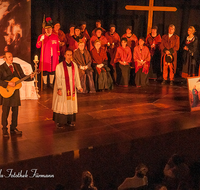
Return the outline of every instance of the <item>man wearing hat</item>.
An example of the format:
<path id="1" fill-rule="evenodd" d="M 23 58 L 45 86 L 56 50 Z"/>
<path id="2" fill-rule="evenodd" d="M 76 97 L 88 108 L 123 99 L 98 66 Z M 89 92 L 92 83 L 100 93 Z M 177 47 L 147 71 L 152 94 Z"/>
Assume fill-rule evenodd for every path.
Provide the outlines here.
<path id="1" fill-rule="evenodd" d="M 53 34 L 54 34 L 58 35 L 60 48 L 60 52 L 61 56 L 64 56 L 66 50 L 66 46 L 67 40 L 65 33 L 61 30 L 60 29 L 61 25 L 60 27 L 60 23 L 61 22 L 57 21 L 54 23 Z"/>
<path id="2" fill-rule="evenodd" d="M 107 50 L 107 44 L 108 42 L 105 36 L 103 35 L 102 34 L 102 29 L 100 28 L 96 28 L 96 34 L 91 37 L 90 42 L 90 52 L 94 47 L 94 43 L 97 39 L 101 41 L 101 47 L 105 50 Z"/>
<path id="3" fill-rule="evenodd" d="M 59 46 L 59 40 L 58 35 L 54 34 L 52 34 L 52 21 L 50 17 L 46 18 L 45 34 L 41 34 L 38 38 L 36 46 L 37 48 L 41 48 L 40 64 L 39 66 L 40 70 L 42 68 L 41 64 L 43 64 L 43 75 L 44 89 L 48 88 L 47 87 L 47 77 L 49 74 L 50 82 L 50 87 L 53 88 L 53 84 L 55 72 L 56 67 L 59 62 L 60 51 Z"/>
<path id="4" fill-rule="evenodd" d="M 114 68 L 113 68 L 115 52 L 116 52 L 117 48 L 120 44 L 120 37 L 116 31 L 114 30 L 116 30 L 116 26 L 113 24 L 111 24 L 110 27 L 110 31 L 106 32 L 105 35 L 106 38 L 108 42 L 107 45 L 108 60 L 110 64 L 109 65 L 111 68 L 112 73 L 114 81 L 116 80 L 116 74 Z"/>
<path id="5" fill-rule="evenodd" d="M 146 38 L 146 44 L 150 51 L 151 57 L 151 59 L 149 71 L 149 78 L 154 79 L 154 80 L 158 78 L 156 77 L 159 77 L 160 71 L 160 58 L 161 54 L 160 49 L 161 38 L 160 34 L 157 33 L 158 27 L 154 25 L 151 29 L 151 33 L 148 34 Z"/>
<path id="6" fill-rule="evenodd" d="M 102 34 L 104 35 L 106 31 L 105 29 L 101 27 L 101 20 L 97 20 L 96 23 L 96 27 L 92 32 L 91 36 L 92 36 L 96 34 L 96 30 L 97 28 L 101 28 L 102 30 Z"/>
<path id="7" fill-rule="evenodd" d="M 167 80 L 168 76 L 168 67 L 170 71 L 169 76 L 170 81 L 170 85 L 173 85 L 174 77 L 175 72 L 176 74 L 177 58 L 177 52 L 179 49 L 180 43 L 180 39 L 178 35 L 174 34 L 175 30 L 175 26 L 172 24 L 170 24 L 168 30 L 168 34 L 163 35 L 160 47 L 161 49 L 161 60 L 163 72 L 163 80 L 162 84 L 165 84 Z"/>

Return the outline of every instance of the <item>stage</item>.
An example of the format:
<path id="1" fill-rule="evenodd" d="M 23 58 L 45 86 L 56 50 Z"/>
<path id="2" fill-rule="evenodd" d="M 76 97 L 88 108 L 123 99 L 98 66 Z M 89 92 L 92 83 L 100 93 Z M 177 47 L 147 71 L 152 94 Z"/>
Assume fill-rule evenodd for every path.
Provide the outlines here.
<path id="1" fill-rule="evenodd" d="M 2 137 L 2 130 L 0 134 L 1 142 L 0 151 L 2 155 L 0 158 L 0 164 L 4 171 L 8 168 L 14 168 L 18 170 L 25 170 L 37 167 L 41 173 L 49 172 L 54 174 L 54 181 L 48 182 L 49 179 L 42 179 L 41 184 L 52 185 L 56 182 L 60 182 L 64 183 L 73 189 L 80 186 L 80 182 L 81 172 L 86 169 L 90 170 L 95 176 L 96 182 L 100 189 L 115 189 L 127 175 L 133 175 L 134 168 L 138 162 L 143 162 L 148 165 L 151 178 L 161 171 L 163 165 L 173 153 L 178 152 L 188 156 L 187 158 L 190 163 L 197 161 L 200 156 L 200 144 L 199 140 L 200 136 L 200 111 L 190 112 L 187 87 L 178 85 L 173 86 L 165 85 L 163 86 L 156 82 L 151 81 L 150 86 L 139 88 L 132 86 L 127 88 L 115 87 L 113 91 L 98 92 L 95 94 L 78 94 L 78 106 L 79 110 L 75 128 L 71 128 L 57 129 L 52 119 L 52 112 L 51 108 L 52 98 L 52 89 L 40 92 L 41 98 L 37 100 L 21 100 L 22 105 L 19 112 L 19 123 L 18 128 L 23 131 L 23 136 L 12 136 L 8 139 Z M 30 184 L 35 185 L 34 179 L 28 179 L 20 183 L 24 185 Z M 107 174 L 114 175 L 114 181 L 105 174 L 102 178 L 100 171 L 106 170 Z M 66 171 L 68 179 L 61 173 L 62 164 L 67 166 Z M 116 171 L 122 174 L 117 176 L 111 173 L 112 170 L 115 174 Z M 9 179 L 4 179 L 4 185 L 8 184 Z M 70 185 L 70 180 L 76 178 L 74 183 Z M 133 166 L 127 167 L 131 162 L 133 162 Z M 102 169 L 103 165 L 109 169 Z M 70 170 L 73 174 L 69 177 Z"/>

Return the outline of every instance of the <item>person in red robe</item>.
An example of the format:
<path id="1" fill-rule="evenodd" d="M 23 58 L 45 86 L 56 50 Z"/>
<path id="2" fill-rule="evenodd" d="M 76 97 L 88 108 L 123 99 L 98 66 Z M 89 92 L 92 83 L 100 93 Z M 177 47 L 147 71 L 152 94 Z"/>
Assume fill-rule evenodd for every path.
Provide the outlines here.
<path id="1" fill-rule="evenodd" d="M 146 38 L 146 44 L 150 51 L 151 56 L 151 60 L 149 72 L 149 78 L 154 80 L 158 78 L 160 75 L 160 62 L 161 52 L 160 50 L 161 38 L 160 34 L 157 33 L 158 28 L 157 26 L 153 26 L 151 29 L 151 33 L 148 34 Z"/>
<path id="2" fill-rule="evenodd" d="M 40 62 L 39 69 L 42 70 L 43 70 L 43 75 L 44 89 L 48 88 L 47 87 L 47 77 L 49 74 L 50 82 L 50 87 L 53 88 L 53 84 L 55 72 L 56 67 L 59 62 L 60 51 L 59 44 L 59 40 L 58 35 L 52 33 L 52 21 L 50 17 L 47 17 L 46 20 L 47 22 L 45 28 L 45 34 L 40 35 L 37 40 L 36 46 L 37 48 L 41 48 Z M 43 63 L 43 67 L 42 69 L 42 65 Z"/>
<path id="3" fill-rule="evenodd" d="M 68 43 L 73 39 L 74 34 L 74 30 L 75 26 L 74 24 L 71 24 L 69 28 L 69 33 L 66 34 L 67 44 L 67 49 L 73 50 L 72 49 L 74 48 L 70 46 L 73 45 Z"/>
<path id="4" fill-rule="evenodd" d="M 96 27 L 92 32 L 91 37 L 96 34 L 96 30 L 97 28 L 101 28 L 102 30 L 102 34 L 104 35 L 106 31 L 103 27 L 102 29 L 101 22 L 101 20 L 97 20 L 96 23 Z"/>
<path id="5" fill-rule="evenodd" d="M 140 38 L 139 39 L 139 45 L 134 48 L 134 54 L 133 54 L 135 65 L 135 71 L 136 75 L 135 80 L 136 87 L 139 87 L 148 85 L 148 75 L 150 64 L 150 58 L 151 60 L 150 52 L 148 47 L 144 45 L 144 41 L 145 42 L 143 37 L 142 37 Z"/>
<path id="6" fill-rule="evenodd" d="M 85 21 L 82 21 L 81 23 L 80 30 L 81 28 L 81 33 L 85 38 L 86 44 L 85 48 L 89 50 L 89 48 L 90 36 L 86 28 L 86 26 L 87 26 Z"/>
<path id="7" fill-rule="evenodd" d="M 85 38 L 81 33 L 80 28 L 81 27 L 76 26 L 74 29 L 74 36 L 73 34 L 72 38 L 70 38 L 68 42 L 69 44 L 69 49 L 73 51 L 73 52 L 78 49 L 78 44 L 79 40 L 84 41 L 82 42 L 86 43 Z"/>
<path id="8" fill-rule="evenodd" d="M 61 27 L 59 22 L 58 21 L 54 23 L 54 25 L 53 34 L 54 34 L 58 35 L 60 48 L 60 55 L 63 57 L 66 51 L 66 49 L 67 39 L 65 34 L 61 29 L 60 31 L 60 27 Z"/>
<path id="9" fill-rule="evenodd" d="M 90 40 L 90 52 L 94 47 L 94 43 L 97 39 L 101 41 L 101 47 L 105 50 L 107 50 L 107 44 L 108 42 L 105 36 L 103 35 L 102 34 L 102 29 L 101 28 L 97 28 L 96 30 L 96 34 L 91 37 Z"/>
<path id="10" fill-rule="evenodd" d="M 114 81 L 116 81 L 116 72 L 114 67 L 113 66 L 114 57 L 118 46 L 120 45 L 120 37 L 116 31 L 116 26 L 113 24 L 111 24 L 110 27 L 110 31 L 106 32 L 105 35 L 106 38 L 108 42 L 107 45 L 108 64 L 108 66 L 109 66 L 111 70 L 111 74 Z"/>
<path id="11" fill-rule="evenodd" d="M 132 34 L 132 26 L 127 26 L 126 31 L 127 32 L 123 35 L 122 36 L 123 39 L 124 37 L 127 38 L 127 44 L 131 49 L 133 53 L 134 47 L 138 45 L 138 39 L 135 34 Z"/>
<path id="12" fill-rule="evenodd" d="M 132 53 L 130 47 L 127 46 L 127 38 L 122 38 L 121 41 L 121 46 L 117 47 L 117 51 L 115 55 L 114 62 L 115 66 L 116 64 L 117 76 L 117 81 L 116 79 L 117 84 L 121 85 L 125 87 L 128 87 L 128 85 L 130 77 L 130 64 L 132 60 Z"/>
<path id="13" fill-rule="evenodd" d="M 163 35 L 162 38 L 160 47 L 161 49 L 161 58 L 162 66 L 164 67 L 160 67 L 163 69 L 163 80 L 162 84 L 166 84 L 166 83 L 168 76 L 168 67 L 170 71 L 169 75 L 170 81 L 170 85 L 173 85 L 174 77 L 175 72 L 176 74 L 177 60 L 177 51 L 179 50 L 180 44 L 180 39 L 178 35 L 174 34 L 175 32 L 175 26 L 172 24 L 171 24 L 168 29 L 168 34 Z"/>
<path id="14" fill-rule="evenodd" d="M 110 70 L 108 66 L 107 65 L 108 58 L 107 57 L 105 49 L 104 50 L 101 46 L 101 41 L 97 39 L 94 43 L 94 47 L 91 52 L 92 62 L 92 64 L 94 72 L 95 83 L 95 87 L 97 91 L 103 91 L 106 89 L 112 89 L 113 87 L 113 82 L 110 74 Z"/>

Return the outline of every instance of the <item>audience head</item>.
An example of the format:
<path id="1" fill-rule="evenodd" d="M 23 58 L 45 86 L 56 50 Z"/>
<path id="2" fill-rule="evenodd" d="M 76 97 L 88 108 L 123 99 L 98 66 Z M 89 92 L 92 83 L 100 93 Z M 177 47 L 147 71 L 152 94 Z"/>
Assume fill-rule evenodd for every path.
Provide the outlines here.
<path id="1" fill-rule="evenodd" d="M 184 157 L 177 154 L 173 154 L 175 155 L 172 155 L 171 159 L 173 163 L 177 166 L 183 163 L 184 163 L 185 159 L 184 161 Z"/>
<path id="2" fill-rule="evenodd" d="M 86 23 L 87 22 L 83 21 L 81 23 L 81 29 L 83 32 L 86 28 Z"/>
<path id="3" fill-rule="evenodd" d="M 155 24 L 151 29 L 151 34 L 153 37 L 157 35 L 157 32 L 158 28 Z"/>
<path id="4" fill-rule="evenodd" d="M 163 185 L 157 185 L 155 189 L 156 190 L 167 190 L 167 187 Z"/>
<path id="5" fill-rule="evenodd" d="M 97 39 L 96 41 L 95 39 L 94 45 L 97 50 L 99 50 L 101 46 L 101 41 Z"/>
<path id="6" fill-rule="evenodd" d="M 79 36 L 80 34 L 80 27 L 78 26 L 77 25 L 74 29 L 75 36 Z"/>
<path id="7" fill-rule="evenodd" d="M 64 53 L 65 61 L 69 63 L 70 63 L 72 59 L 72 50 L 68 50 L 70 49 L 66 50 L 65 55 Z"/>
<path id="8" fill-rule="evenodd" d="M 61 26 L 60 27 L 60 22 L 58 21 L 57 20 L 54 24 L 54 30 L 57 31 L 59 30 Z"/>
<path id="9" fill-rule="evenodd" d="M 121 41 L 121 45 L 124 49 L 126 47 L 127 43 L 127 38 L 122 38 Z"/>
<path id="10" fill-rule="evenodd" d="M 96 28 L 95 32 L 97 37 L 101 37 L 102 33 L 102 29 L 100 28 Z"/>
<path id="11" fill-rule="evenodd" d="M 172 24 L 170 24 L 168 30 L 169 35 L 170 34 L 174 34 L 175 30 L 175 26 Z"/>
<path id="12" fill-rule="evenodd" d="M 82 174 L 82 183 L 81 188 L 86 187 L 94 187 L 93 177 L 91 173 L 88 171 L 84 171 Z"/>
<path id="13" fill-rule="evenodd" d="M 194 27 L 192 26 L 191 25 L 188 29 L 188 35 L 193 35 L 196 31 Z"/>
<path id="14" fill-rule="evenodd" d="M 132 26 L 127 26 L 126 28 L 126 32 L 127 34 L 131 34 L 132 30 Z"/>
<path id="15" fill-rule="evenodd" d="M 96 23 L 96 28 L 100 28 L 101 26 L 101 20 L 97 20 Z"/>
<path id="16" fill-rule="evenodd" d="M 113 34 L 115 32 L 116 28 L 117 27 L 113 24 L 111 24 L 110 27 L 110 33 Z"/>
<path id="17" fill-rule="evenodd" d="M 81 40 L 79 40 L 78 44 L 78 48 L 82 51 L 83 51 L 85 47 L 85 43 Z"/>
<path id="18" fill-rule="evenodd" d="M 143 178 L 145 175 L 146 177 L 146 175 L 148 171 L 148 170 L 147 166 L 142 163 L 143 164 L 139 164 L 136 168 L 135 171 L 135 175 L 138 177 Z"/>
<path id="19" fill-rule="evenodd" d="M 75 25 L 74 24 L 70 24 L 69 28 L 70 34 L 74 35 L 74 31 Z"/>
<path id="20" fill-rule="evenodd" d="M 139 45 L 142 46 L 143 46 L 145 41 L 144 38 L 145 37 L 140 37 L 139 40 Z"/>

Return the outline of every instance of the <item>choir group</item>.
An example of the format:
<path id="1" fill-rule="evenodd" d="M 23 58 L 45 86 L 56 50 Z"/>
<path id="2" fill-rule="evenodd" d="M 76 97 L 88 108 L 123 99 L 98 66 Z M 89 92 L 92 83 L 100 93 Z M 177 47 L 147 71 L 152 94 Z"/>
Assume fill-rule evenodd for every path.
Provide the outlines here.
<path id="1" fill-rule="evenodd" d="M 45 33 L 39 36 L 36 44 L 37 48 L 41 48 L 41 52 L 40 61 L 43 62 L 43 68 L 44 74 L 43 78 L 44 84 L 44 88 L 47 88 L 47 75 L 49 75 L 50 81 L 50 87 L 53 87 L 55 69 L 60 59 L 64 57 L 66 50 L 72 50 L 73 53 L 72 60 L 77 64 L 82 88 L 83 88 L 83 94 L 88 92 L 93 93 L 97 91 L 103 91 L 106 89 L 112 89 L 114 84 L 119 85 L 124 87 L 128 87 L 130 80 L 130 70 L 134 68 L 135 74 L 134 78 L 136 86 L 137 87 L 148 85 L 150 78 L 155 80 L 159 77 L 164 78 L 161 84 L 165 85 L 169 77 L 170 83 L 173 86 L 174 76 L 176 72 L 177 62 L 177 52 L 180 47 L 180 40 L 179 36 L 175 34 L 175 27 L 172 23 L 168 28 L 168 33 L 162 36 L 157 32 L 158 30 L 157 26 L 153 26 L 150 34 L 147 35 L 146 39 L 142 37 L 139 38 L 133 33 L 132 26 L 127 26 L 125 34 L 120 38 L 119 34 L 116 31 L 116 26 L 112 23 L 108 32 L 103 28 L 102 28 L 100 19 L 96 21 L 96 27 L 92 32 L 90 36 L 86 28 L 86 22 L 81 22 L 81 26 L 70 25 L 69 31 L 66 35 L 60 28 L 60 23 L 58 22 L 53 23 L 50 17 L 46 19 Z M 183 68 L 182 73 L 182 77 L 194 76 L 198 54 L 198 38 L 194 35 L 195 29 L 192 25 L 188 29 L 188 35 L 181 47 Z"/>

